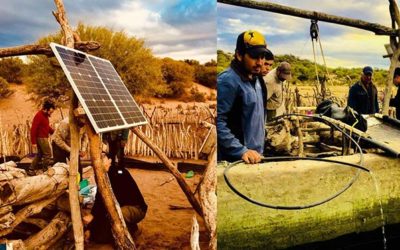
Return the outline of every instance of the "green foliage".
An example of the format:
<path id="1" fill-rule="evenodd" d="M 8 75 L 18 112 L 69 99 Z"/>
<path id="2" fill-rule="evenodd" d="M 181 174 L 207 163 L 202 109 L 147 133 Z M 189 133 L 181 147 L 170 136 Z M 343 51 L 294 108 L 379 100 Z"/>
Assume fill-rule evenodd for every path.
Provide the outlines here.
<path id="1" fill-rule="evenodd" d="M 211 88 L 216 89 L 217 75 L 217 68 L 216 61 L 214 60 L 210 60 L 212 61 L 206 63 L 203 65 L 197 65 L 195 68 L 195 81 L 207 87 Z"/>
<path id="2" fill-rule="evenodd" d="M 9 84 L 6 79 L 5 79 L 1 77 L 0 78 L 0 98 L 6 98 L 11 95 L 14 91 L 10 90 L 9 88 Z"/>
<path id="3" fill-rule="evenodd" d="M 22 83 L 23 70 L 24 66 L 23 62 L 20 58 L 16 57 L 12 57 L 8 58 L 2 59 L 0 61 L 0 77 L 1 77 L 7 80 L 8 82 L 13 83 Z"/>
<path id="4" fill-rule="evenodd" d="M 162 81 L 161 64 L 160 60 L 154 57 L 150 49 L 145 47 L 144 40 L 129 36 L 125 33 L 121 31 L 117 32 L 104 27 L 96 27 L 79 24 L 77 30 L 81 40 L 86 41 L 92 40 L 101 43 L 101 49 L 90 53 L 92 54 L 110 60 L 114 66 L 131 93 L 142 95 L 152 95 L 163 94 L 168 91 L 168 86 Z M 65 93 L 64 90 L 69 89 L 69 85 L 61 69 L 52 67 L 50 61 L 46 58 L 39 56 L 31 56 L 30 69 L 31 87 L 31 91 L 40 97 L 47 96 L 54 91 L 54 97 L 61 98 L 60 93 Z M 55 42 L 60 43 L 61 33 L 54 35 L 50 35 L 39 40 L 39 44 L 46 44 L 50 42 Z"/>
<path id="5" fill-rule="evenodd" d="M 31 97 L 36 103 L 40 103 L 43 98 L 50 98 L 56 100 L 58 105 L 60 105 L 69 98 L 70 85 L 68 81 L 60 67 L 54 67 L 54 65 L 58 65 L 56 58 L 49 58 L 45 56 L 30 56 L 29 58 L 30 62 L 27 68 L 27 73 L 28 77 L 26 77 L 27 88 L 29 92 L 35 94 Z"/>
<path id="6" fill-rule="evenodd" d="M 306 85 L 315 84 L 317 79 L 316 75 L 314 62 L 306 59 L 301 59 L 293 55 L 275 55 L 274 68 L 282 61 L 286 61 L 290 63 L 292 67 L 292 78 L 291 82 L 294 82 Z M 336 68 L 329 68 L 327 69 L 322 65 L 317 64 L 318 74 L 319 80 L 327 78 L 327 70 L 330 78 L 328 82 L 334 85 L 351 85 L 359 80 L 362 72 L 362 68 L 344 68 L 340 67 Z M 226 53 L 221 50 L 217 50 L 218 57 L 217 70 L 219 74 L 223 70 L 228 67 L 230 62 L 233 58 L 232 54 Z M 381 86 L 385 85 L 387 80 L 388 71 L 383 69 L 374 69 L 373 81 L 376 85 Z"/>
<path id="7" fill-rule="evenodd" d="M 217 72 L 218 74 L 228 67 L 233 59 L 234 58 L 232 54 L 228 53 L 225 53 L 225 52 L 221 50 L 217 50 Z"/>
<path id="8" fill-rule="evenodd" d="M 192 83 L 194 74 L 194 70 L 192 66 L 185 62 L 181 61 L 176 61 L 170 58 L 163 58 L 162 63 L 161 70 L 164 81 L 168 84 L 169 90 L 168 92 L 164 93 L 164 97 L 181 97 L 184 93 L 184 88 L 189 87 Z"/>

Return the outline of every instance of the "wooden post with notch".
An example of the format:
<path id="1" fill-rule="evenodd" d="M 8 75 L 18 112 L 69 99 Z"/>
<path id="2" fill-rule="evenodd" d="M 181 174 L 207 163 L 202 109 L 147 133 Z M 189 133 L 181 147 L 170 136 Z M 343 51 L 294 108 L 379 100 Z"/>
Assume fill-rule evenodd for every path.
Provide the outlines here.
<path id="1" fill-rule="evenodd" d="M 69 167 L 69 196 L 71 211 L 71 216 L 75 242 L 75 249 L 79 250 L 83 250 L 84 248 L 83 226 L 81 216 L 78 188 L 77 177 L 78 170 L 79 150 L 80 143 L 79 138 L 79 129 L 74 116 L 74 110 L 78 105 L 78 99 L 72 90 L 71 92 L 69 114 L 69 118 L 71 142 L 71 146 Z M 53 11 L 54 16 L 62 28 L 63 37 L 62 41 L 66 47 L 74 48 L 74 37 L 73 32 L 69 25 L 62 0 L 54 0 L 58 11 Z"/>

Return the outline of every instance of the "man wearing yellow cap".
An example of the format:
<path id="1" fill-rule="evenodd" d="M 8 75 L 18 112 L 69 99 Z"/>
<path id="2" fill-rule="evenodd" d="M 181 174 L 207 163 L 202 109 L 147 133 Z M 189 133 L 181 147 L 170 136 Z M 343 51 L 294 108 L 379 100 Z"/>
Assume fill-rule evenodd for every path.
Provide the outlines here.
<path id="1" fill-rule="evenodd" d="M 238 36 L 236 45 L 235 56 L 229 67 L 218 75 L 217 84 L 218 95 L 217 104 L 218 160 L 234 161 L 242 159 L 247 163 L 256 163 L 260 162 L 263 152 L 264 147 L 265 129 L 264 130 L 265 118 L 266 88 L 261 76 L 261 70 L 264 63 L 267 46 L 263 35 L 256 31 L 249 30 L 242 33 Z"/>

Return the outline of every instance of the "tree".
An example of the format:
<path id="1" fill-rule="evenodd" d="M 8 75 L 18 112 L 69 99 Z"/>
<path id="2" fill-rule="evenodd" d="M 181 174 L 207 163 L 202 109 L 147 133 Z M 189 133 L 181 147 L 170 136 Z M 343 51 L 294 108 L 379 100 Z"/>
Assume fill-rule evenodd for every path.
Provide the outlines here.
<path id="1" fill-rule="evenodd" d="M 0 77 L 0 98 L 6 98 L 11 95 L 14 91 L 9 89 L 9 83 L 4 78 Z"/>
<path id="2" fill-rule="evenodd" d="M 22 76 L 24 64 L 23 62 L 20 58 L 16 57 L 11 57 L 9 58 L 5 58 L 0 60 L 0 77 L 4 78 L 5 79 L 10 83 L 22 83 Z"/>
<path id="3" fill-rule="evenodd" d="M 189 87 L 193 81 L 194 75 L 194 70 L 192 66 L 185 62 L 181 61 L 176 61 L 170 58 L 163 58 L 162 61 L 162 65 L 161 69 L 164 81 L 168 84 L 169 91 L 163 95 L 169 97 L 181 97 L 185 91 L 184 88 Z"/>
<path id="4" fill-rule="evenodd" d="M 153 55 L 151 50 L 145 46 L 144 40 L 129 36 L 122 31 L 116 32 L 110 29 L 103 27 L 96 27 L 79 24 L 76 30 L 82 40 L 95 40 L 101 44 L 101 48 L 91 54 L 110 60 L 126 85 L 132 94 L 141 95 L 151 95 L 162 94 L 168 91 L 168 86 L 162 81 L 161 66 L 161 62 Z M 30 90 L 40 98 L 44 96 L 52 96 L 60 99 L 67 99 L 64 95 L 70 87 L 60 67 L 52 66 L 58 64 L 55 59 L 49 60 L 45 57 L 41 56 L 30 56 L 29 70 L 31 86 Z M 61 32 L 38 39 L 40 44 L 47 44 L 51 42 L 60 43 L 61 37 Z"/>

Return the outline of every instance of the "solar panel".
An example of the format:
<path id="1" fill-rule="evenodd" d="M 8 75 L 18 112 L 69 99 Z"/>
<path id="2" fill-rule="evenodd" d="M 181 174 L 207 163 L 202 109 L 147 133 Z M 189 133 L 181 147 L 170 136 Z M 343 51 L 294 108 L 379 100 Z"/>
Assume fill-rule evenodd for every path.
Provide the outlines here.
<path id="1" fill-rule="evenodd" d="M 97 133 L 126 128 L 146 124 L 147 120 L 113 66 L 110 61 L 53 43 L 50 45 L 70 83 L 74 91 L 88 116 L 91 123 Z"/>

